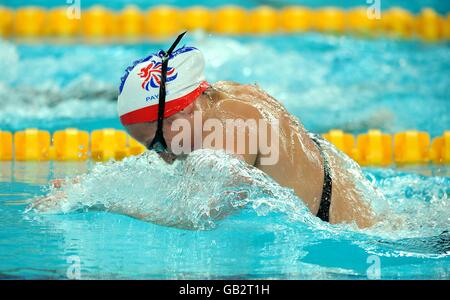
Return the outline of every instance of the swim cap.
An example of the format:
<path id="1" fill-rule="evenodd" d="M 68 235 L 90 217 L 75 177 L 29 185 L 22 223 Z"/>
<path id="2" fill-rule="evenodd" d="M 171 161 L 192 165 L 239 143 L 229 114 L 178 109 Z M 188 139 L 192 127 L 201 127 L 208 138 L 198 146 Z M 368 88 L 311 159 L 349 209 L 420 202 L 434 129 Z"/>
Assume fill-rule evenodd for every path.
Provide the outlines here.
<path id="1" fill-rule="evenodd" d="M 162 57 L 164 56 L 164 52 L 160 51 L 142 59 L 134 62 L 133 65 L 127 68 L 125 74 L 121 79 L 121 84 L 119 89 L 118 104 L 118 111 L 122 125 L 126 125 L 143 122 L 151 122 L 157 120 L 158 116 L 159 90 L 161 78 Z M 209 85 L 205 80 L 204 73 L 204 58 L 201 52 L 197 49 L 193 47 L 182 47 L 172 53 L 169 58 L 167 71 L 166 88 L 166 97 L 164 117 L 168 117 L 182 110 L 195 100 Z"/>

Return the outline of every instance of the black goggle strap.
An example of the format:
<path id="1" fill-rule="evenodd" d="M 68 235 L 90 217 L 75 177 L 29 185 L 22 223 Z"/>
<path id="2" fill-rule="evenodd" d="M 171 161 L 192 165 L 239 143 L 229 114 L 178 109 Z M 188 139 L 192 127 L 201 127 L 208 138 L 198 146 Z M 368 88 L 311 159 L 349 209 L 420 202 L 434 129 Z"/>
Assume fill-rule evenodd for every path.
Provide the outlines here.
<path id="1" fill-rule="evenodd" d="M 159 91 L 158 116 L 157 123 L 157 130 L 153 139 L 149 146 L 150 149 L 153 149 L 155 145 L 162 149 L 155 149 L 158 151 L 162 151 L 167 149 L 167 145 L 163 133 L 163 126 L 165 107 L 166 89 L 166 85 L 167 71 L 169 58 L 171 54 L 180 41 L 186 33 L 186 31 L 178 36 L 167 52 L 164 52 L 164 56 L 162 57 L 161 78 L 160 86 Z"/>

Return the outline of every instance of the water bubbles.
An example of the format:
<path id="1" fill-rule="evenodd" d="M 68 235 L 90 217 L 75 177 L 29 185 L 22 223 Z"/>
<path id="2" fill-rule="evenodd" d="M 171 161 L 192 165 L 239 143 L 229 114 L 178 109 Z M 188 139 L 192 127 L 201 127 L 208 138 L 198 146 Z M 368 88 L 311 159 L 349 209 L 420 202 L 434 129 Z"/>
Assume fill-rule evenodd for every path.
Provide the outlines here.
<path id="1" fill-rule="evenodd" d="M 404 194 L 406 198 L 412 198 L 414 196 L 414 192 L 412 187 L 408 186 L 407 186 L 405 190 Z"/>

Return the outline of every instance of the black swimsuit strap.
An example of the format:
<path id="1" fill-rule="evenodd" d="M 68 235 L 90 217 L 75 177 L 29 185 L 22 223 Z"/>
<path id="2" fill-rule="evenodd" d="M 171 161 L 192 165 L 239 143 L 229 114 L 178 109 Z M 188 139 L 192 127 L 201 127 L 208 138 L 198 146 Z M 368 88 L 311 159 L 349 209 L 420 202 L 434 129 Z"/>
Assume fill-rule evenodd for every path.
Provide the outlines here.
<path id="1" fill-rule="evenodd" d="M 323 159 L 324 171 L 324 179 L 321 200 L 317 216 L 323 221 L 329 222 L 329 214 L 331 202 L 332 192 L 332 182 L 331 171 L 327 157 L 319 141 L 321 137 L 317 135 L 312 135 L 311 138 L 316 145 L 320 152 Z"/>

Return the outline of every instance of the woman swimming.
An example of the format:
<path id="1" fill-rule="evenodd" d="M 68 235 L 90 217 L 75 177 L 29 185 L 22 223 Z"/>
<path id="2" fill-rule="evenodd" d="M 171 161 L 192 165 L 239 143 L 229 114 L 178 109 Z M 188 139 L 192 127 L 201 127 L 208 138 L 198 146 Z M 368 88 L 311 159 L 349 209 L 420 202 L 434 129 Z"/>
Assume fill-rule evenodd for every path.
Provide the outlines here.
<path id="1" fill-rule="evenodd" d="M 201 148 L 221 149 L 232 154 L 269 175 L 282 186 L 292 189 L 314 215 L 329 223 L 356 223 L 360 229 L 374 224 L 374 215 L 351 171 L 346 166 L 345 159 L 334 147 L 317 136 L 307 132 L 297 118 L 293 116 L 274 98 L 269 95 L 256 85 L 246 85 L 224 80 L 210 85 L 204 78 L 204 58 L 200 51 L 193 47 L 184 47 L 174 50 L 182 34 L 167 52 L 160 51 L 134 63 L 128 68 L 122 80 L 118 102 L 118 111 L 122 123 L 131 136 L 151 150 L 156 150 L 168 163 Z M 37 209 L 46 201 L 44 197 L 32 205 Z"/>

